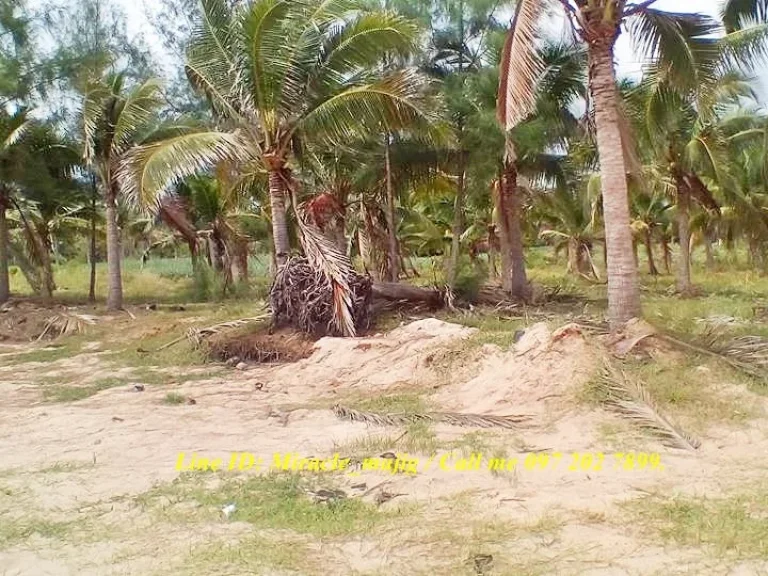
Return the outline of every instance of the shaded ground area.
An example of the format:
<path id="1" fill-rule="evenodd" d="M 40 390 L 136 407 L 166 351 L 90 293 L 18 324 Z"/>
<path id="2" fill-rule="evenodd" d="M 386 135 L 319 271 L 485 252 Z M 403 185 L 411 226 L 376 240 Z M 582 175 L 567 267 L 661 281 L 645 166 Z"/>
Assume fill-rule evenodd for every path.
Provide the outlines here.
<path id="1" fill-rule="evenodd" d="M 271 363 L 286 362 L 294 362 L 309 357 L 312 353 L 316 339 L 307 336 L 289 329 L 279 330 L 273 333 L 266 327 L 262 327 L 255 330 L 241 331 L 234 333 L 226 333 L 215 336 L 209 340 L 208 345 L 209 354 L 212 359 L 233 364 L 240 362 Z"/>
<path id="2" fill-rule="evenodd" d="M 84 333 L 46 344 L 18 344 L 0 351 L 0 564 L 6 574 L 502 574 L 763 574 L 768 572 L 768 490 L 765 486 L 768 425 L 762 388 L 719 363 L 641 342 L 629 350 L 622 369 L 644 381 L 667 418 L 702 442 L 698 451 L 672 449 L 604 406 L 599 380 L 600 360 L 614 343 L 561 321 L 458 319 L 465 325 L 426 318 L 367 338 L 295 342 L 284 332 L 268 337 L 252 330 L 239 349 L 224 335 L 209 342 L 221 359 L 271 347 L 291 363 L 247 366 L 239 370 L 208 362 L 187 342 L 150 354 L 189 329 L 250 315 L 235 309 L 217 308 L 101 317 Z M 311 471 L 311 457 L 331 461 L 338 454 L 344 470 Z M 509 427 L 486 427 L 479 417 L 521 416 Z M 218 471 L 190 470 L 202 459 L 222 459 Z M 253 454 L 253 467 L 239 471 L 241 453 Z M 355 416 L 339 418 L 339 405 Z"/>

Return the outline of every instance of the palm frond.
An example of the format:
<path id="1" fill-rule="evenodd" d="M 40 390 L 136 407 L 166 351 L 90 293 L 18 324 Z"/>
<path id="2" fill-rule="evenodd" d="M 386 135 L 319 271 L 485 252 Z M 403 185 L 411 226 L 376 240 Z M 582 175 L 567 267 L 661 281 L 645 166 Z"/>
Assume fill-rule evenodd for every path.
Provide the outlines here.
<path id="1" fill-rule="evenodd" d="M 768 0 L 726 0 L 722 10 L 722 18 L 726 28 L 729 33 L 749 26 L 758 23 L 768 23 Z"/>
<path id="2" fill-rule="evenodd" d="M 67 336 L 84 333 L 89 325 L 96 325 L 96 318 L 86 315 L 63 312 L 47 319 L 43 330 L 37 339 L 39 341 L 47 337 L 54 339 L 63 336 Z"/>
<path id="3" fill-rule="evenodd" d="M 137 132 L 146 126 L 156 113 L 158 109 L 162 104 L 160 80 L 151 79 L 136 88 L 126 97 L 119 115 L 115 122 L 114 133 L 112 140 L 113 155 L 117 156 L 134 143 Z"/>
<path id="4" fill-rule="evenodd" d="M 768 385 L 768 340 L 755 336 L 746 336 L 729 340 L 723 338 L 716 333 L 710 333 L 700 338 L 689 341 L 667 334 L 659 334 L 658 337 L 675 346 L 690 352 L 707 355 L 721 360 L 733 368 L 758 380 Z"/>
<path id="5" fill-rule="evenodd" d="M 661 413 L 650 394 L 640 381 L 628 378 L 623 372 L 606 360 L 601 374 L 600 381 L 608 394 L 607 405 L 625 417 L 658 436 L 663 444 L 672 448 L 690 450 L 696 450 L 701 446 L 701 442 L 686 433 L 669 419 Z"/>
<path id="6" fill-rule="evenodd" d="M 34 124 L 28 117 L 26 111 L 22 110 L 10 117 L 7 124 L 3 126 L 3 139 L 0 145 L 0 150 L 6 150 L 18 143 Z"/>
<path id="7" fill-rule="evenodd" d="M 301 243 L 311 267 L 322 272 L 331 287 L 333 300 L 333 321 L 337 330 L 345 336 L 354 337 L 356 333 L 356 324 L 354 316 L 354 296 L 350 284 L 351 279 L 356 273 L 349 258 L 317 228 L 308 222 L 302 206 L 297 209 L 298 216 L 297 220 L 301 233 Z"/>
<path id="8" fill-rule="evenodd" d="M 536 48 L 536 32 L 539 20 L 546 7 L 542 0 L 519 0 L 512 26 L 508 33 L 502 56 L 497 108 L 498 119 L 503 129 L 509 131 L 525 118 L 534 108 L 536 101 L 536 92 L 535 87 L 544 68 L 543 63 Z"/>
<path id="9" fill-rule="evenodd" d="M 384 426 L 401 426 L 420 422 L 441 423 L 459 427 L 473 427 L 486 429 L 497 428 L 516 430 L 523 428 L 533 419 L 529 416 L 521 415 L 500 416 L 476 414 L 450 413 L 400 413 L 384 414 L 360 411 L 337 404 L 332 409 L 336 417 L 341 420 Z"/>
<path id="10" fill-rule="evenodd" d="M 307 134 L 317 134 L 334 146 L 359 140 L 361 136 L 379 134 L 382 123 L 389 132 L 418 125 L 431 124 L 434 120 L 432 111 L 419 106 L 418 99 L 427 79 L 415 70 L 402 70 L 387 75 L 377 82 L 360 86 L 353 86 L 317 104 L 299 122 L 296 128 Z"/>
<path id="11" fill-rule="evenodd" d="M 117 177 L 128 200 L 143 209 L 152 210 L 157 208 L 158 199 L 174 184 L 178 182 L 184 177 L 205 171 L 217 163 L 233 160 L 248 164 L 254 160 L 247 142 L 243 141 L 237 133 L 217 132 L 198 132 L 183 135 L 136 148 L 127 154 L 118 168 Z"/>

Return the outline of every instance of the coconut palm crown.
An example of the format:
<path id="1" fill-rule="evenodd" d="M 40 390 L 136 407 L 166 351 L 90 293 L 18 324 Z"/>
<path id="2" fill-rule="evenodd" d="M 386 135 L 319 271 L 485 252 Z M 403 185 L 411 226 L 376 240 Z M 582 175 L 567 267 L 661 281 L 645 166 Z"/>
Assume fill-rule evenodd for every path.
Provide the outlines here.
<path id="1" fill-rule="evenodd" d="M 285 204 L 292 184 L 289 162 L 302 148 L 315 142 L 333 146 L 343 145 L 361 137 L 426 122 L 429 115 L 417 105 L 424 83 L 421 76 L 411 69 L 388 70 L 382 66 L 388 55 L 404 57 L 412 52 L 419 34 L 413 23 L 392 12 L 367 10 L 364 2 L 357 0 L 257 0 L 233 8 L 224 0 L 202 0 L 202 20 L 193 35 L 186 66 L 189 82 L 207 98 L 216 118 L 216 129 L 186 134 L 137 150 L 122 168 L 122 178 L 127 194 L 143 207 L 151 207 L 169 186 L 186 176 L 222 162 L 235 164 L 243 174 L 268 173 L 274 250 L 279 265 L 285 264 L 290 248 Z"/>

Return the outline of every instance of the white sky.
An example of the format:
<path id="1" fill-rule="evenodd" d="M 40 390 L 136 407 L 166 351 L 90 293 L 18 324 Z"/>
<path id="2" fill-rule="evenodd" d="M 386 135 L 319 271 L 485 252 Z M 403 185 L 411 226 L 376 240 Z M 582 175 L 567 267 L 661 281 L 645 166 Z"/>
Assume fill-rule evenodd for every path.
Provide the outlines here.
<path id="1" fill-rule="evenodd" d="M 153 29 L 148 20 L 153 5 L 157 5 L 161 0 L 112 0 L 121 6 L 127 17 L 130 34 L 143 34 L 155 52 L 159 62 L 168 61 L 164 57 L 163 50 L 156 39 Z M 722 4 L 722 0 L 659 0 L 654 4 L 654 8 L 678 12 L 698 12 L 717 18 Z M 633 51 L 629 35 L 625 33 L 620 38 L 617 47 L 617 57 L 619 68 L 619 72 L 622 76 L 639 74 L 642 66 L 642 61 Z M 768 73 L 762 75 L 762 94 L 768 94 Z"/>

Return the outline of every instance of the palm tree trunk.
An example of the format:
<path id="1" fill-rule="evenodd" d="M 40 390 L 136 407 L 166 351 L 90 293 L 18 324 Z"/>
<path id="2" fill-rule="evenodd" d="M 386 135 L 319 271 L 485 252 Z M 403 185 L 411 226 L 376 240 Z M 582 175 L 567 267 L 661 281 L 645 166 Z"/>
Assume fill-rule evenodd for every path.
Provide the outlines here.
<path id="1" fill-rule="evenodd" d="M 106 201 L 107 252 L 108 268 L 108 291 L 107 306 L 108 310 L 119 310 L 123 308 L 123 293 L 121 271 L 121 261 L 122 255 L 121 250 L 120 233 L 118 225 L 118 216 L 116 196 L 116 191 L 112 185 L 107 192 Z"/>
<path id="2" fill-rule="evenodd" d="M 465 205 L 466 188 L 465 184 L 466 180 L 466 157 L 464 151 L 460 151 L 458 161 L 458 175 L 457 192 L 454 207 L 454 220 L 452 230 L 452 242 L 448 273 L 448 285 L 452 290 L 455 286 L 458 272 L 461 242 L 461 237 L 464 231 L 465 223 Z"/>
<path id="3" fill-rule="evenodd" d="M 666 274 L 670 274 L 671 262 L 671 250 L 669 245 L 669 241 L 665 232 L 661 239 L 663 254 L 663 258 Z"/>
<path id="4" fill-rule="evenodd" d="M 714 255 L 713 244 L 713 231 L 711 227 L 707 225 L 704 231 L 703 237 L 706 255 L 706 266 L 709 271 L 713 271 L 716 267 L 716 263 Z"/>
<path id="5" fill-rule="evenodd" d="M 398 283 L 400 275 L 400 254 L 397 236 L 397 222 L 394 190 L 392 178 L 390 151 L 390 143 L 389 134 L 385 134 L 385 169 L 387 204 L 387 209 L 386 213 L 388 233 L 388 250 L 390 273 L 390 280 Z"/>
<path id="6" fill-rule="evenodd" d="M 490 277 L 492 280 L 496 280 L 498 273 L 496 265 L 496 245 L 497 239 L 494 225 L 488 226 L 488 247 L 489 269 Z"/>
<path id="7" fill-rule="evenodd" d="M 680 259 L 678 263 L 677 278 L 677 291 L 683 294 L 687 294 L 691 292 L 692 288 L 690 262 L 690 196 L 688 190 L 682 183 L 678 182 L 677 193 L 677 213 L 678 231 L 680 247 Z"/>
<path id="8" fill-rule="evenodd" d="M 230 253 L 232 254 L 231 273 L 233 280 L 236 284 L 247 284 L 249 278 L 248 263 L 248 243 L 246 239 L 237 237 L 232 240 L 230 248 Z"/>
<path id="9" fill-rule="evenodd" d="M 97 188 L 95 175 L 92 175 L 91 219 L 90 226 L 90 267 L 89 302 L 95 303 L 96 299 L 95 288 L 96 290 L 96 269 L 97 247 L 96 224 L 96 215 L 97 196 L 98 192 Z"/>
<path id="10" fill-rule="evenodd" d="M 279 268 L 286 263 L 290 250 L 290 245 L 287 222 L 286 207 L 286 197 L 282 171 L 282 167 L 278 162 L 269 169 L 269 187 L 273 234 L 276 264 Z"/>
<path id="11" fill-rule="evenodd" d="M 503 166 L 499 170 L 498 178 L 492 192 L 495 211 L 497 216 L 499 235 L 499 242 L 501 265 L 501 277 L 503 290 L 509 293 L 512 288 L 512 261 L 511 256 L 512 250 L 510 246 L 510 236 L 508 228 L 508 224 L 505 214 L 503 198 L 503 187 L 504 175 Z"/>
<path id="12" fill-rule="evenodd" d="M 578 241 L 574 238 L 569 238 L 567 245 L 567 273 L 569 274 L 578 275 L 579 271 L 578 259 L 579 247 Z"/>
<path id="13" fill-rule="evenodd" d="M 521 218 L 521 206 L 516 167 L 514 161 L 504 161 L 504 172 L 500 192 L 500 220 L 507 237 L 509 253 L 508 261 L 510 265 L 510 270 L 504 272 L 504 277 L 509 276 L 508 280 L 509 292 L 515 298 L 527 300 L 530 292 L 526 273 Z"/>
<path id="14" fill-rule="evenodd" d="M 8 207 L 6 194 L 6 190 L 0 190 L 0 304 L 7 302 L 10 297 L 9 264 L 9 236 L 6 212 Z"/>
<path id="15" fill-rule="evenodd" d="M 654 253 L 653 255 L 652 235 L 650 229 L 645 232 L 644 238 L 644 242 L 646 249 L 648 261 L 649 269 L 649 273 L 653 276 L 658 276 L 659 274 L 658 270 L 655 264 Z"/>
<path id="16" fill-rule="evenodd" d="M 371 254 L 371 226 L 364 202 L 361 199 L 359 209 L 358 240 L 358 245 L 359 253 L 366 271 L 377 281 L 381 280 L 376 266 L 373 266 Z"/>
<path id="17" fill-rule="evenodd" d="M 41 296 L 46 303 L 50 303 L 53 299 L 53 295 L 56 289 L 52 263 L 52 246 L 50 229 L 48 223 L 43 221 L 37 231 L 36 243 L 39 247 L 42 276 Z"/>
<path id="18" fill-rule="evenodd" d="M 604 33 L 589 44 L 590 73 L 590 86 L 594 103 L 598 153 L 600 162 L 607 250 L 608 302 L 608 318 L 613 329 L 617 329 L 633 318 L 641 316 L 641 306 L 637 270 L 634 261 L 625 160 L 620 129 L 618 103 L 614 65 L 614 46 L 615 38 Z"/>

